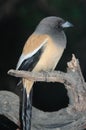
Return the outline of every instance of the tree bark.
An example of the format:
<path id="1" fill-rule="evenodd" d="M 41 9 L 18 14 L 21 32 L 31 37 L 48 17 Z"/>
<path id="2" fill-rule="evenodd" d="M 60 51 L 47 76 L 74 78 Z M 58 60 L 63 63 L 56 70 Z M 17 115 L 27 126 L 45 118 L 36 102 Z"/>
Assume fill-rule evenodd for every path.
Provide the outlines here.
<path id="1" fill-rule="evenodd" d="M 60 110 L 56 112 L 44 112 L 37 109 L 33 107 L 32 110 L 31 130 L 51 130 L 49 129 L 56 130 L 84 130 L 86 127 L 86 84 L 83 77 L 80 67 L 78 59 L 77 60 L 73 54 L 71 61 L 67 63 L 67 71 L 66 73 L 58 71 L 49 72 L 45 72 L 37 73 L 21 71 L 11 70 L 7 73 L 9 74 L 17 77 L 21 77 L 36 81 L 57 82 L 59 82 L 64 84 L 67 90 L 69 98 L 69 103 L 68 107 Z M 16 95 L 10 92 L 6 91 L 1 91 L 0 94 L 0 114 L 4 115 L 14 122 L 14 123 L 18 125 L 19 119 L 19 97 Z"/>

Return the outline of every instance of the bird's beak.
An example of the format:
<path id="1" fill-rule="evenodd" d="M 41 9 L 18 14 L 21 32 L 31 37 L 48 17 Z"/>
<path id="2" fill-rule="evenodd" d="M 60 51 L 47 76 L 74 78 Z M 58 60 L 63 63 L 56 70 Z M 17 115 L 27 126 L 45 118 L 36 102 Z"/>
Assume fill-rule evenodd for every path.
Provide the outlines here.
<path id="1" fill-rule="evenodd" d="M 61 25 L 63 28 L 73 27 L 73 24 L 67 21 L 65 22 Z"/>

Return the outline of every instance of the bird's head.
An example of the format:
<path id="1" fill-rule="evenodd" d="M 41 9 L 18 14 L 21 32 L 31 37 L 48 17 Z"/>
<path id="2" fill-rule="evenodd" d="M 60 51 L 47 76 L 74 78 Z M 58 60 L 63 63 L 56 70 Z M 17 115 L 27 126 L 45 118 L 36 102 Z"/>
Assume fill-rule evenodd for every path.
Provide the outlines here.
<path id="1" fill-rule="evenodd" d="M 73 27 L 73 24 L 69 23 L 71 22 L 66 21 L 63 19 L 59 17 L 53 16 L 49 16 L 51 17 L 47 17 L 41 20 L 37 27 L 37 29 L 38 31 L 46 33 L 46 32 L 50 32 L 54 30 L 57 31 L 55 30 L 59 31 L 62 31 L 64 28 Z"/>

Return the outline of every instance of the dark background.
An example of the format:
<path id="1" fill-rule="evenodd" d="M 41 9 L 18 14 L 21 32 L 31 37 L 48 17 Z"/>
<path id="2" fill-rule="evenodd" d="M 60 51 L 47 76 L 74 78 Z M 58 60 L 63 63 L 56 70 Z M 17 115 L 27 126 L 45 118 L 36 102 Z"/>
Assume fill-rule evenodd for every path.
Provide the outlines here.
<path id="1" fill-rule="evenodd" d="M 53 15 L 61 17 L 68 21 L 69 21 L 74 24 L 74 28 L 66 29 L 65 32 L 67 36 L 67 47 L 56 69 L 59 70 L 67 72 L 66 71 L 66 67 L 67 67 L 66 63 L 71 60 L 72 54 L 73 52 L 79 60 L 83 74 L 86 80 L 86 66 L 85 68 L 86 62 L 86 0 L 71 0 L 73 1 L 65 0 L 0 0 L 0 90 L 6 90 L 11 91 L 15 93 L 20 96 L 22 92 L 22 88 L 16 86 L 17 80 L 17 78 L 12 77 L 6 74 L 9 69 L 15 69 L 17 62 L 22 50 L 24 43 L 34 30 L 37 25 L 42 18 Z M 68 99 L 66 90 L 62 84 L 56 83 L 36 83 L 34 84 L 33 97 L 33 106 L 34 106 L 44 111 L 56 111 L 62 108 L 67 106 L 69 101 Z M 9 129 L 15 130 L 16 126 L 15 127 L 13 123 L 12 129 L 10 126 L 11 126 L 10 121 L 5 118 L 2 116 L 0 116 L 0 129 Z"/>

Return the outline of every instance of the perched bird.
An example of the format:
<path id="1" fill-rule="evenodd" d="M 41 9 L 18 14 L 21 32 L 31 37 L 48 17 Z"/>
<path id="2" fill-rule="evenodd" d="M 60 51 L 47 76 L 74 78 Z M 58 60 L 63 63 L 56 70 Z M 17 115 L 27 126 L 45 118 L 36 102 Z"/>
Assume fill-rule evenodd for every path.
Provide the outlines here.
<path id="1" fill-rule="evenodd" d="M 50 71 L 54 70 L 61 57 L 63 52 L 66 47 L 66 38 L 65 34 L 63 30 L 63 28 L 70 27 L 72 27 L 72 25 L 70 22 L 66 21 L 59 17 L 53 16 L 49 16 L 51 17 L 47 17 L 41 20 L 40 22 L 33 33 L 32 34 L 27 40 L 25 44 L 21 55 L 18 62 L 16 70 L 25 70 L 35 72 L 46 71 Z M 23 78 L 22 80 L 23 82 L 23 89 L 24 87 L 23 94 L 23 101 L 22 112 L 22 116 L 23 130 L 30 130 L 31 123 L 30 120 L 31 113 L 30 115 L 31 107 L 30 96 L 32 87 L 34 83 L 34 81 L 28 80 Z"/>

